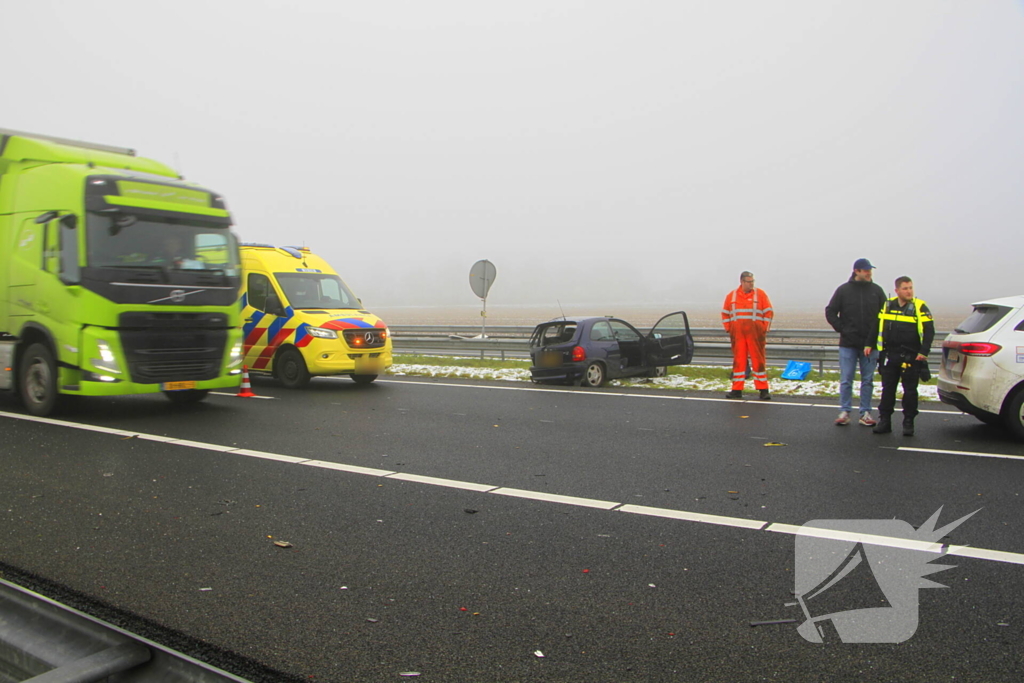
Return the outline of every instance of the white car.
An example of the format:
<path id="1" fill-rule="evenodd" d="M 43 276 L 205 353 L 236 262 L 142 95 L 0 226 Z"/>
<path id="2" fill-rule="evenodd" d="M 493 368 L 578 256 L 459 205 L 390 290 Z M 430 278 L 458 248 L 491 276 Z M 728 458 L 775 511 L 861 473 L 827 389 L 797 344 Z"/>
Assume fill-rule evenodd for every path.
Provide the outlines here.
<path id="1" fill-rule="evenodd" d="M 1024 295 L 975 302 L 973 312 L 947 337 L 942 346 L 942 360 L 937 384 L 939 399 L 990 424 L 1005 424 L 1017 438 L 1024 440 Z"/>

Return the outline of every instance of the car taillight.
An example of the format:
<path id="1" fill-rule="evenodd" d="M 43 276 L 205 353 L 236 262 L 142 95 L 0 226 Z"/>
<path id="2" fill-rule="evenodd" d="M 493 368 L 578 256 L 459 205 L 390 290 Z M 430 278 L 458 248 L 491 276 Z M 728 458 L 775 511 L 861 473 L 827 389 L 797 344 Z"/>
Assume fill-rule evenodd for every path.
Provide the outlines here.
<path id="1" fill-rule="evenodd" d="M 958 350 L 965 355 L 978 356 L 992 356 L 1003 348 L 997 344 L 986 342 L 961 342 L 959 346 Z"/>
<path id="2" fill-rule="evenodd" d="M 586 359 L 586 354 L 585 349 L 581 346 L 575 346 L 572 351 L 572 361 L 582 361 Z"/>

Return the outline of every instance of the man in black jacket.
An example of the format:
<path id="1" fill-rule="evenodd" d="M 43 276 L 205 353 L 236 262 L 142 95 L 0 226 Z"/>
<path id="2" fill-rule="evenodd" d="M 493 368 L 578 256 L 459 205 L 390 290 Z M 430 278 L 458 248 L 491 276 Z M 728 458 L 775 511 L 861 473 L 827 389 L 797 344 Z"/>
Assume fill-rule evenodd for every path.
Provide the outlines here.
<path id="1" fill-rule="evenodd" d="M 904 392 L 902 402 L 904 416 L 903 436 L 914 436 L 914 420 L 918 412 L 918 384 L 922 367 L 922 362 L 926 362 L 934 336 L 934 324 L 932 315 L 925 302 L 914 297 L 913 283 L 908 276 L 900 276 L 895 282 L 897 296 L 887 301 L 879 316 L 878 347 L 881 351 L 879 369 L 882 380 L 882 394 L 879 406 L 879 421 L 872 431 L 877 434 L 891 433 L 891 417 L 895 408 L 897 385 L 902 384 Z"/>
<path id="2" fill-rule="evenodd" d="M 852 387 L 855 374 L 859 364 L 861 376 L 859 409 L 860 413 L 859 423 L 864 426 L 875 426 L 876 422 L 871 415 L 871 403 L 873 392 L 873 378 L 878 358 L 877 341 L 879 312 L 886 301 L 885 291 L 872 281 L 873 266 L 867 258 L 860 258 L 855 261 L 850 280 L 837 288 L 825 310 L 826 319 L 840 336 L 839 360 L 840 364 L 840 413 L 834 423 L 839 426 L 849 425 L 852 408 Z"/>

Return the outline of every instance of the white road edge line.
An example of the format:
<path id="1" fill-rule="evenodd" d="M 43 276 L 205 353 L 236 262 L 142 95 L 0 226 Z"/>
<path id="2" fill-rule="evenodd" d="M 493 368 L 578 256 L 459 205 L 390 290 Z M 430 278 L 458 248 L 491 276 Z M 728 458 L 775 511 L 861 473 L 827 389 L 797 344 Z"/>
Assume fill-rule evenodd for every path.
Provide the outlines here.
<path id="1" fill-rule="evenodd" d="M 392 383 L 396 384 L 459 388 L 491 389 L 491 390 L 570 394 L 574 396 L 618 397 L 639 398 L 662 400 L 679 400 L 729 403 L 738 404 L 798 406 L 812 408 L 827 408 L 838 411 L 838 404 L 805 403 L 789 402 L 781 400 L 763 401 L 755 399 L 745 399 L 741 400 L 711 397 L 671 396 L 660 394 L 644 394 L 604 391 L 569 391 L 565 389 L 542 388 L 529 386 L 525 387 L 460 384 L 447 382 L 415 381 L 396 379 L 377 379 L 377 383 Z M 954 410 L 934 410 L 922 409 L 919 413 L 926 413 L 958 416 L 965 414 Z"/>
<path id="2" fill-rule="evenodd" d="M 909 447 L 898 447 L 898 450 L 903 451 L 942 454 L 960 455 L 964 456 L 1007 459 L 1016 460 L 1024 460 L 1024 456 L 1013 455 L 1009 454 L 999 454 L 976 452 L 950 450 Z"/>
<path id="3" fill-rule="evenodd" d="M 853 540 L 865 543 L 932 552 L 941 552 L 941 545 L 906 539 L 791 525 L 678 510 L 650 507 L 504 487 L 495 487 L 467 482 L 417 475 L 251 450 L 148 434 L 129 432 L 124 430 L 70 422 L 56 419 L 22 415 L 0 411 L 2 417 L 66 427 L 187 447 L 333 470 L 448 487 L 546 502 L 551 502 L 591 508 L 748 529 L 842 540 Z M 946 554 L 990 561 L 1024 565 L 1024 554 L 962 546 L 950 546 Z"/>

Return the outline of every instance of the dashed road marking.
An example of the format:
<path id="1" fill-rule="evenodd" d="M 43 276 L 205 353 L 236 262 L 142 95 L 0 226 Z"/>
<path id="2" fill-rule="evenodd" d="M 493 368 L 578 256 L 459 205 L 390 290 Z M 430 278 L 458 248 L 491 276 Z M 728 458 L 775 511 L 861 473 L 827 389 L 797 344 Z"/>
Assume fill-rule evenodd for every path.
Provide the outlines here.
<path id="1" fill-rule="evenodd" d="M 861 542 L 940 553 L 944 546 L 906 539 L 804 527 L 780 523 L 671 509 L 650 507 L 535 491 L 488 485 L 398 472 L 232 447 L 222 445 L 133 432 L 112 428 L 4 412 L 0 412 L 1 417 L 109 434 L 121 437 L 130 436 L 174 446 L 203 449 L 218 452 L 363 475 L 498 495 L 631 514 L 637 514 L 691 522 L 796 535 L 808 535 L 847 540 L 852 538 Z M 997 562 L 1024 565 L 1024 554 L 989 549 L 959 546 L 949 546 L 946 554 Z M 953 451 L 938 451 L 945 453 L 1024 459 L 1017 456 L 1004 456 Z M 903 447 L 899 450 L 921 450 L 932 452 L 927 449 L 912 449 Z"/>

